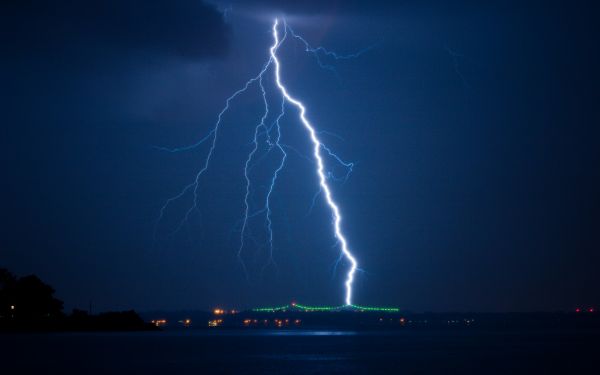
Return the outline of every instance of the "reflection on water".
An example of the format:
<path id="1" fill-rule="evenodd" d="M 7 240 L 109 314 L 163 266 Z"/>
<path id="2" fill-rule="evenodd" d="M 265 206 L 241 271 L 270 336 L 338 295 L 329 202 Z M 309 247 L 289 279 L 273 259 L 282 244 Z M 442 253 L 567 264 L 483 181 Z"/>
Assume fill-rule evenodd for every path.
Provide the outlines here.
<path id="1" fill-rule="evenodd" d="M 168 330 L 161 332 L 150 332 L 141 334 L 165 336 L 200 336 L 223 337 L 228 337 L 237 336 L 241 337 L 252 336 L 335 336 L 351 336 L 368 334 L 368 332 L 345 331 L 339 330 L 316 330 L 294 329 L 207 329 L 192 329 L 186 330 L 176 329 Z M 127 335 L 132 333 L 120 333 L 108 333 L 108 335 Z M 99 336 L 104 333 L 98 333 Z"/>
<path id="2" fill-rule="evenodd" d="M 352 336 L 358 333 L 354 331 L 339 331 L 317 330 L 269 330 L 263 332 L 264 335 L 279 336 Z"/>
<path id="3" fill-rule="evenodd" d="M 286 354 L 282 355 L 263 355 L 249 356 L 248 358 L 254 358 L 263 360 L 274 361 L 341 361 L 350 359 L 350 357 L 323 355 L 314 354 L 310 355 L 300 354 Z"/>
<path id="4" fill-rule="evenodd" d="M 598 333 L 588 332 L 545 331 L 513 332 L 462 330 L 411 330 L 380 332 L 323 330 L 178 330 L 159 332 L 115 333 L 81 333 L 0 335 L 0 349 L 1 373 L 36 374 L 54 373 L 73 374 L 141 373 L 145 374 L 201 374 L 211 372 L 219 374 L 328 374 L 332 373 L 347 374 L 443 374 L 447 373 L 482 374 L 590 373 L 585 368 L 597 368 L 596 353 L 600 351 Z"/>

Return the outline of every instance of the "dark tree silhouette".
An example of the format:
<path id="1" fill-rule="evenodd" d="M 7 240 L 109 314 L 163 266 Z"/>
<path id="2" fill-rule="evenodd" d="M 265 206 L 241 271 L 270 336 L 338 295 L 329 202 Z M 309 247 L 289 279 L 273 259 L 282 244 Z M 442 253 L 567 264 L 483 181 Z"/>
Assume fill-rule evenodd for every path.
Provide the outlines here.
<path id="1" fill-rule="evenodd" d="M 13 312 L 12 310 L 14 305 L 14 287 L 17 281 L 17 279 L 14 275 L 4 268 L 0 268 L 0 318 L 11 317 Z"/>
<path id="2" fill-rule="evenodd" d="M 33 275 L 17 278 L 5 269 L 0 269 L 0 316 L 13 319 L 22 320 L 35 320 L 62 317 L 63 302 L 54 297 L 54 289 L 40 280 L 37 276 Z"/>
<path id="3" fill-rule="evenodd" d="M 158 330 L 155 325 L 146 322 L 134 311 L 108 312 L 97 315 L 91 315 L 82 310 L 74 309 L 71 315 L 67 317 L 63 313 L 63 302 L 54 297 L 54 289 L 40 280 L 37 276 L 31 275 L 18 278 L 5 269 L 0 268 L 0 331 L 20 332 L 25 331 L 117 331 Z"/>
<path id="4" fill-rule="evenodd" d="M 9 286 L 15 283 L 17 279 L 15 276 L 6 269 L 2 268 L 0 268 L 0 291 Z"/>

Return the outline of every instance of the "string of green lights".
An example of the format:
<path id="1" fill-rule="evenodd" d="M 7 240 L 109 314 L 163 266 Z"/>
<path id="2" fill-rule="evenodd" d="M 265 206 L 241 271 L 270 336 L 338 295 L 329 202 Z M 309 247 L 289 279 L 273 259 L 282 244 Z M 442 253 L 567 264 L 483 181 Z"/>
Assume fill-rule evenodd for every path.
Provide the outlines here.
<path id="1" fill-rule="evenodd" d="M 294 303 L 288 305 L 276 307 L 269 307 L 255 308 L 251 310 L 254 312 L 276 312 L 290 310 L 300 310 L 308 312 L 314 312 L 337 311 L 348 310 L 380 312 L 398 312 L 401 310 L 398 308 L 386 307 L 375 307 L 355 305 L 326 306 L 310 306 Z"/>

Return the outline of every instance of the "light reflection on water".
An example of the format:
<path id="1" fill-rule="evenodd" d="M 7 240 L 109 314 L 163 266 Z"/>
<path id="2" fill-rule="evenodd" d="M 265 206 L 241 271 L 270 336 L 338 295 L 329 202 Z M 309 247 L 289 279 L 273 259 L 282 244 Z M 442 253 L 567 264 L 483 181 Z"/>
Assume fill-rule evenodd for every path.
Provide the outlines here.
<path id="1" fill-rule="evenodd" d="M 151 332 L 30 334 L 0 335 L 1 369 L 18 369 L 4 373 L 19 373 L 46 374 L 51 363 L 51 373 L 98 375 L 109 373 L 180 374 L 229 373 L 238 375 L 249 374 L 371 374 L 433 374 L 459 373 L 472 375 L 551 373 L 587 373 L 582 369 L 597 368 L 598 334 L 589 332 L 543 331 L 418 330 L 392 331 L 351 331 L 324 329 L 264 329 L 236 330 L 186 329 Z M 35 360 L 30 360 L 35 352 Z"/>
<path id="2" fill-rule="evenodd" d="M 286 354 L 284 355 L 262 355 L 248 356 L 248 358 L 253 358 L 261 360 L 276 361 L 312 361 L 310 362 L 319 361 L 342 361 L 350 359 L 348 356 L 336 356 L 317 354 Z"/>
<path id="3" fill-rule="evenodd" d="M 311 330 L 310 331 L 300 330 L 275 330 L 273 331 L 266 331 L 262 334 L 266 335 L 279 336 L 352 336 L 358 333 L 354 331 L 339 331 L 319 330 L 315 331 Z"/>
<path id="4" fill-rule="evenodd" d="M 167 329 L 157 334 L 164 336 L 230 336 L 287 336 L 291 337 L 298 336 L 312 337 L 317 336 L 356 336 L 366 334 L 364 332 L 337 330 L 315 330 L 293 329 L 223 329 L 207 329 L 171 330 Z M 151 334 L 156 334 L 156 332 L 152 332 Z"/>

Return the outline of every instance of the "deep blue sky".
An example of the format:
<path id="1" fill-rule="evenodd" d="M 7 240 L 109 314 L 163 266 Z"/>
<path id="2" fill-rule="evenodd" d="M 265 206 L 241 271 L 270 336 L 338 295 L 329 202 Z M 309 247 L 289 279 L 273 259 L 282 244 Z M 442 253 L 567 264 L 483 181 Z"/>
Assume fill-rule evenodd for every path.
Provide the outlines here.
<path id="1" fill-rule="evenodd" d="M 344 158 L 357 164 L 346 184 L 332 183 L 344 217 L 344 229 L 363 271 L 357 276 L 355 302 L 366 305 L 392 305 L 417 311 L 476 310 L 492 311 L 565 309 L 599 304 L 600 151 L 598 97 L 598 23 L 591 8 L 570 2 L 444 2 L 314 1 L 303 2 L 245 1 L 206 3 L 199 1 L 105 1 L 79 2 L 62 0 L 51 4 L 11 0 L 1 5 L 2 181 L 0 264 L 18 274 L 35 273 L 53 285 L 68 307 L 85 307 L 91 299 L 98 309 L 122 308 L 151 309 L 209 308 L 218 304 L 235 307 L 280 304 L 294 298 L 306 304 L 341 304 L 344 262 L 334 274 L 333 265 L 337 256 L 327 210 L 321 201 L 307 214 L 318 185 L 312 164 L 292 152 L 273 195 L 274 255 L 280 269 L 259 273 L 266 249 L 250 246 L 243 252 L 252 274 L 246 280 L 236 257 L 245 186 L 242 171 L 254 127 L 260 118 L 261 100 L 256 86 L 237 101 L 225 118 L 212 165 L 202 180 L 199 210 L 179 234 L 167 235 L 190 201 L 170 208 L 153 241 L 153 228 L 162 203 L 192 179 L 208 150 L 205 145 L 190 153 L 168 154 L 152 147 L 190 145 L 210 130 L 227 97 L 258 71 L 267 58 L 272 17 L 284 14 L 291 26 L 311 43 L 347 54 L 374 44 L 375 48 L 353 60 L 334 62 L 338 76 L 320 68 L 313 57 L 292 41 L 282 47 L 283 78 L 294 95 L 304 100 L 315 126 L 340 136 L 323 135 L 323 139 Z M 289 111 L 283 123 L 283 141 L 309 157 L 311 150 L 294 111 Z M 257 218 L 252 231 L 260 233 L 262 222 Z M 257 173 L 256 180 L 265 182 L 266 174 Z"/>

